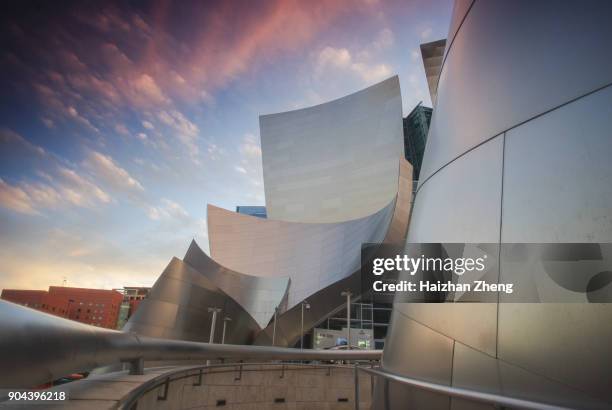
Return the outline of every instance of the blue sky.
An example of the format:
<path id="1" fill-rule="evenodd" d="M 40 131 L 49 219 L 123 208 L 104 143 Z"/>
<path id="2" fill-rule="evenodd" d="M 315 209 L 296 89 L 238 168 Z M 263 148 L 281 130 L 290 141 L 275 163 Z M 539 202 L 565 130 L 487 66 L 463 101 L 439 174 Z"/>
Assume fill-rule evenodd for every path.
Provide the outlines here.
<path id="1" fill-rule="evenodd" d="M 398 73 L 400 79 L 405 115 L 420 101 L 431 107 L 418 44 L 446 37 L 452 8 L 451 0 L 375 1 L 298 1 L 280 0 L 253 3 L 164 1 L 93 5 L 79 2 L 31 7 L 25 1 L 1 13 L 2 104 L 0 108 L 0 288 L 26 288 L 43 289 L 66 281 L 69 286 L 105 288 L 152 284 L 173 255 L 182 257 L 193 237 L 207 250 L 206 203 L 227 207 L 264 204 L 258 115 L 309 106 L 346 95 Z"/>

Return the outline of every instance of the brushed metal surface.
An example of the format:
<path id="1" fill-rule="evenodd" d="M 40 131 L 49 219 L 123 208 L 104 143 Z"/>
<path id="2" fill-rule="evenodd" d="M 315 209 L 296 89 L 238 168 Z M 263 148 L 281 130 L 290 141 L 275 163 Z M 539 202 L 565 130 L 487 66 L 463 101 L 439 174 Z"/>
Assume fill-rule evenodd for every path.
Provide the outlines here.
<path id="1" fill-rule="evenodd" d="M 309 329 L 316 325 L 332 314 L 346 307 L 346 300 L 340 293 L 348 289 L 355 295 L 360 295 L 362 288 L 360 265 L 354 272 L 344 278 L 320 289 L 307 297 L 311 307 L 304 312 L 304 328 Z M 394 205 L 392 216 L 382 242 L 389 243 L 400 243 L 404 240 L 410 221 L 410 211 L 412 196 L 412 166 L 405 160 L 401 160 L 398 182 L 398 193 Z M 284 346 L 291 346 L 298 341 L 301 334 L 301 305 L 298 303 L 279 316 L 276 328 L 276 344 Z M 270 345 L 272 336 L 272 324 L 258 334 L 255 343 L 262 345 Z M 335 256 L 342 257 L 342 253 Z"/>
<path id="2" fill-rule="evenodd" d="M 314 293 L 350 275 L 360 268 L 361 243 L 375 243 L 383 241 L 394 212 L 395 198 L 384 207 L 369 217 L 337 223 L 300 223 L 258 218 L 234 212 L 208 205 L 208 225 L 211 257 L 218 263 L 232 270 L 255 276 L 274 278 L 289 276 L 291 282 L 288 293 L 288 309 L 292 308 Z M 397 191 L 398 177 L 395 181 Z"/>
<path id="3" fill-rule="evenodd" d="M 397 310 L 394 310 L 391 319 L 390 330 L 393 337 L 387 338 L 381 364 L 387 371 L 408 376 L 416 377 L 422 380 L 449 385 L 451 384 L 453 345 L 453 340 L 415 321 Z"/>
<path id="4" fill-rule="evenodd" d="M 502 176 L 503 137 L 499 136 L 466 154 L 440 171 L 430 180 L 421 185 L 416 195 L 410 228 L 408 234 L 408 242 L 417 243 L 497 243 L 499 240 Z"/>
<path id="5" fill-rule="evenodd" d="M 610 157 L 612 150 L 612 139 L 609 134 L 612 127 L 612 86 L 587 96 L 509 131 L 506 136 L 504 178 L 503 227 L 502 242 L 612 242 L 612 169 Z"/>
<path id="6" fill-rule="evenodd" d="M 389 204 L 396 194 L 398 172 L 397 163 L 403 152 L 403 133 L 401 95 L 398 76 L 395 76 L 350 95 L 312 107 L 280 113 L 260 116 L 260 128 L 264 183 L 268 219 L 297 222 L 326 223 L 347 221 L 365 217 L 375 213 Z"/>
<path id="7" fill-rule="evenodd" d="M 222 314 L 233 317 L 226 336 L 227 343 L 245 344 L 252 340 L 260 327 L 251 315 L 237 302 L 220 289 L 208 278 L 203 274 L 177 258 L 173 258 L 167 267 L 155 283 L 148 297 L 142 301 L 138 309 L 128 321 L 124 327 L 124 331 L 146 336 L 195 341 L 208 341 L 210 333 L 212 316 L 207 310 L 211 307 L 222 308 Z M 219 343 L 221 336 L 220 326 L 215 333 L 215 341 Z"/>
<path id="8" fill-rule="evenodd" d="M 600 45 L 612 41 L 612 27 L 609 23 L 612 7 L 610 2 L 585 1 L 578 6 L 570 1 L 475 1 L 470 9 L 467 2 L 457 2 L 451 34 L 469 7 L 468 13 L 449 48 L 439 81 L 436 110 L 433 116 L 421 174 L 422 179 L 415 200 L 408 242 L 463 242 L 610 242 L 612 238 L 611 138 L 611 110 L 612 54 L 603 52 Z M 402 312 L 470 349 L 473 354 L 465 354 L 465 367 L 476 371 L 485 352 L 495 363 L 501 385 L 531 394 L 541 378 L 582 393 L 565 396 L 543 386 L 540 390 L 541 397 L 580 406 L 589 404 L 580 395 L 585 394 L 610 403 L 612 394 L 609 388 L 612 372 L 609 347 L 612 342 L 612 311 L 607 304 L 518 304 L 502 303 L 497 306 L 395 306 Z M 416 349 L 416 354 L 427 354 L 427 346 L 397 348 L 404 331 L 393 325 L 386 342 L 395 348 L 385 352 L 385 366 L 398 360 L 409 349 Z M 482 375 L 456 374 L 483 390 L 496 379 L 487 370 Z M 526 374 L 505 373 L 505 364 L 521 368 Z M 411 373 L 410 363 L 395 369 L 403 374 Z"/>
<path id="9" fill-rule="evenodd" d="M 609 23 L 609 17 L 612 13 L 612 3 L 593 0 L 582 2 L 579 7 L 572 1 L 545 0 L 534 2 L 525 0 L 511 1 L 482 1 L 476 0 L 450 46 L 439 80 L 436 107 L 432 120 L 420 176 L 425 179 L 454 158 L 487 139 L 499 134 L 516 125 L 546 111 L 612 82 L 612 54 L 602 51 L 601 44 L 612 43 L 612 27 Z"/>
<path id="10" fill-rule="evenodd" d="M 483 353 L 457 342 L 454 347 L 453 364 L 453 386 L 528 400 L 543 402 L 574 408 L 585 408 L 601 409 L 608 408 L 609 405 L 588 395 L 580 390 L 555 381 L 544 376 L 533 373 L 517 366 Z"/>
<path id="11" fill-rule="evenodd" d="M 289 277 L 273 277 L 253 276 L 233 271 L 222 266 L 217 263 L 200 249 L 194 239 L 185 255 L 183 261 L 205 276 L 225 293 L 231 297 L 245 309 L 256 321 L 261 328 L 266 327 L 272 318 L 277 306 L 282 314 L 286 309 L 287 295 L 290 282 Z"/>

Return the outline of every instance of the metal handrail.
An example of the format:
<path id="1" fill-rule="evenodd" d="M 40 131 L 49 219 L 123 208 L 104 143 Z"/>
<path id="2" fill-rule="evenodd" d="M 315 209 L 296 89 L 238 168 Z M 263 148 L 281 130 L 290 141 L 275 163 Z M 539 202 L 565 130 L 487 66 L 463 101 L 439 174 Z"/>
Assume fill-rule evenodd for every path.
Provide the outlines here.
<path id="1" fill-rule="evenodd" d="M 381 351 L 351 350 L 303 350 L 288 348 L 261 346 L 222 345 L 144 337 L 134 334 L 104 329 L 71 321 L 8 302 L 0 300 L 0 362 L 3 368 L 0 374 L 0 388 L 33 387 L 75 372 L 80 372 L 120 362 L 131 363 L 131 374 L 142 373 L 145 361 L 202 360 L 323 360 L 380 360 Z M 480 402 L 525 409 L 550 410 L 561 410 L 566 408 L 550 404 L 434 383 L 394 374 L 383 370 L 367 368 L 355 365 L 355 397 L 358 402 L 358 379 L 357 374 L 359 370 L 403 384 L 433 392 Z"/>
<path id="2" fill-rule="evenodd" d="M 2 368 L 0 375 L 0 388 L 27 388 L 42 384 L 76 372 L 81 372 L 121 362 L 131 364 L 131 374 L 142 374 L 145 361 L 202 360 L 305 360 L 380 360 L 381 351 L 367 350 L 309 350 L 264 346 L 224 345 L 137 336 L 136 334 L 105 329 L 76 322 L 54 316 L 12 303 L 0 300 L 0 361 Z"/>
<path id="3" fill-rule="evenodd" d="M 378 376 L 389 380 L 420 389 L 449 396 L 500 406 L 505 406 L 518 409 L 541 410 L 571 410 L 568 408 L 546 403 L 506 396 L 493 393 L 488 393 L 464 388 L 445 385 L 421 380 L 395 374 L 387 371 L 359 366 L 355 365 L 356 372 L 361 371 L 365 372 L 371 375 Z M 356 385 L 356 393 L 358 390 L 358 385 Z M 358 384 L 358 379 L 356 376 L 356 383 Z"/>

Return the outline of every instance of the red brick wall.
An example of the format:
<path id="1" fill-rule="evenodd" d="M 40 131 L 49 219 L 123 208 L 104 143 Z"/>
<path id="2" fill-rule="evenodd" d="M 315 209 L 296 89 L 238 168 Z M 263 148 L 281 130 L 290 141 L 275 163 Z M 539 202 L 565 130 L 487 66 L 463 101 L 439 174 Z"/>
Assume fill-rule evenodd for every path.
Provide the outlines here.
<path id="1" fill-rule="evenodd" d="M 51 286 L 48 291 L 22 290 L 3 290 L 0 298 L 16 303 L 43 311 L 54 315 L 97 326 L 115 329 L 123 296 L 120 292 L 109 290 L 62 287 Z"/>

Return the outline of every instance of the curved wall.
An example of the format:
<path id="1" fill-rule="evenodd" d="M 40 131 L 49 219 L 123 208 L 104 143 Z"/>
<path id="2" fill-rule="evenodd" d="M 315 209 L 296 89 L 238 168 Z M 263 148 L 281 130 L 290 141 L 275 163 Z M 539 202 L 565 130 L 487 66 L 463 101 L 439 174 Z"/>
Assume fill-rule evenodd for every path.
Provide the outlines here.
<path id="1" fill-rule="evenodd" d="M 281 113 L 260 116 L 260 127 L 265 195 L 268 218 L 275 220 L 317 223 L 341 222 L 365 217 L 377 212 L 389 204 L 396 194 L 398 172 L 397 162 L 402 152 L 403 133 L 401 97 L 398 77 L 394 76 L 382 82 L 345 97 L 313 107 Z"/>
<path id="2" fill-rule="evenodd" d="M 460 1 L 454 12 L 463 13 L 469 10 L 464 19 L 453 17 L 453 25 L 459 28 L 454 38 L 449 37 L 447 52 L 438 85 L 444 92 L 438 94 L 421 172 L 423 181 L 450 161 L 479 144 L 520 124 L 572 100 L 609 84 L 612 70 L 612 56 L 600 46 L 612 42 L 612 32 L 609 27 L 609 17 L 612 12 L 612 6 L 609 2 L 587 1 L 584 6 L 568 1 L 476 1 L 470 7 L 468 2 Z"/>
<path id="3" fill-rule="evenodd" d="M 603 51 L 600 45 L 612 42 L 612 6 L 609 2 L 501 1 L 474 1 L 471 7 L 465 1 L 455 8 L 455 14 L 467 12 L 463 21 L 456 14 L 453 19 L 458 30 L 448 49 L 439 84 L 436 109 L 433 116 L 407 242 L 612 242 L 612 137 L 612 54 Z M 597 407 L 593 399 L 612 403 L 609 382 L 612 378 L 612 356 L 608 353 L 612 338 L 612 306 L 605 304 L 396 304 L 383 359 L 386 370 L 454 385 L 582 407 Z M 417 400 L 425 394 L 395 387 L 394 395 L 405 402 Z M 449 408 L 448 398 L 430 397 L 429 408 Z M 452 408 L 474 408 L 475 404 L 452 400 Z"/>
<path id="4" fill-rule="evenodd" d="M 310 329 L 331 315 L 345 308 L 346 300 L 340 293 L 348 289 L 357 297 L 361 294 L 363 288 L 360 265 L 356 270 L 344 278 L 327 286 L 308 296 L 311 309 L 304 311 L 304 329 Z M 412 180 L 413 170 L 411 164 L 406 159 L 401 159 L 398 183 L 398 192 L 390 221 L 382 242 L 387 243 L 402 243 L 405 239 L 410 220 L 410 212 L 412 196 Z M 278 322 L 276 328 L 276 345 L 287 346 L 292 346 L 298 341 L 301 334 L 301 305 L 298 303 L 278 317 Z M 271 324 L 256 336 L 255 344 L 270 345 L 272 339 L 273 325 Z"/>
<path id="5" fill-rule="evenodd" d="M 239 304 L 253 317 L 261 328 L 266 328 L 273 316 L 277 306 L 282 313 L 286 308 L 287 294 L 290 281 L 288 277 L 264 277 L 248 275 L 232 271 L 218 264 L 201 250 L 195 241 L 192 241 L 183 261 L 190 266 L 207 277 L 208 279 Z"/>
<path id="6" fill-rule="evenodd" d="M 360 219 L 338 223 L 298 223 L 264 219 L 240 214 L 210 205 L 208 205 L 208 225 L 211 257 L 220 264 L 232 270 L 256 276 L 277 278 L 289 276 L 291 281 L 288 294 L 288 308 L 291 308 L 312 294 L 348 276 L 360 268 L 361 244 L 369 242 L 381 242 L 385 236 L 394 210 L 395 198 L 373 215 Z M 395 182 L 397 190 L 397 176 Z"/>
<path id="7" fill-rule="evenodd" d="M 226 334 L 226 344 L 248 344 L 260 329 L 255 320 L 235 301 L 221 290 L 204 275 L 177 258 L 173 258 L 155 283 L 148 297 L 142 301 L 138 309 L 125 325 L 122 331 L 133 332 L 145 336 L 194 341 L 209 342 L 212 315 L 208 310 L 209 306 L 223 309 L 217 317 L 214 342 L 219 343 L 222 337 L 223 317 L 227 315 L 231 317 Z"/>

